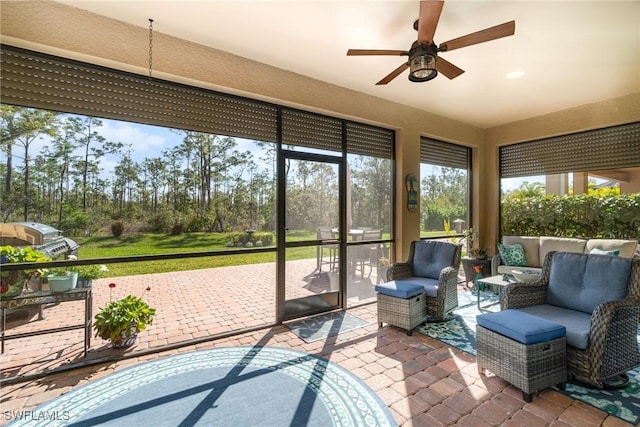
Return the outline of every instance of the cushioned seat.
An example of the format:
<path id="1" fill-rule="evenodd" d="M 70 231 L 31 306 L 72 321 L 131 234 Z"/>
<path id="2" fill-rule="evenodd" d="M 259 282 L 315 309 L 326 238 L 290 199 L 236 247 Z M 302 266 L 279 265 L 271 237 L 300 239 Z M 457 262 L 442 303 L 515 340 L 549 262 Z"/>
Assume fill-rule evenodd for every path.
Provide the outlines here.
<path id="1" fill-rule="evenodd" d="M 564 337 L 566 333 L 566 328 L 560 324 L 516 310 L 505 310 L 505 311 L 494 313 L 489 313 L 477 316 L 477 324 L 481 326 L 524 344 L 532 344 L 549 341 L 557 338 Z"/>
<path id="2" fill-rule="evenodd" d="M 439 286 L 440 288 L 440 283 L 438 279 L 427 278 L 421 277 L 412 277 L 409 279 L 399 279 L 398 281 L 410 283 L 417 286 L 421 287 L 426 296 L 434 298 L 437 297 Z"/>
<path id="3" fill-rule="evenodd" d="M 401 298 L 405 299 L 413 297 L 424 293 L 424 289 L 421 285 L 417 284 L 407 281 L 397 280 L 399 281 L 392 281 L 381 284 L 375 286 L 375 291 L 385 295 L 392 296 L 397 298 Z"/>
<path id="4" fill-rule="evenodd" d="M 392 280 L 420 285 L 426 295 L 427 315 L 434 320 L 443 320 L 449 312 L 458 306 L 457 285 L 457 277 L 460 264 L 461 252 L 461 245 L 439 241 L 420 240 L 411 242 L 409 256 L 407 262 L 394 264 L 389 268 L 388 277 Z"/>
<path id="5" fill-rule="evenodd" d="M 561 307 L 554 306 L 549 304 L 542 304 L 542 305 L 520 308 L 519 311 L 551 321 L 564 326 L 566 330 L 567 345 L 582 349 L 586 349 L 588 345 L 591 320 L 591 315 L 586 313 L 579 312 Z"/>

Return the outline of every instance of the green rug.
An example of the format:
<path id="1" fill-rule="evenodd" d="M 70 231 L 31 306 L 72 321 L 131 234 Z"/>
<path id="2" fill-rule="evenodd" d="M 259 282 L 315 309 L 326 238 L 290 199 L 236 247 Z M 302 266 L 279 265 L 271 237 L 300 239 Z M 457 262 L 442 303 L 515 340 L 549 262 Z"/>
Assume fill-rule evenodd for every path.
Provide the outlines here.
<path id="1" fill-rule="evenodd" d="M 567 384 L 566 390 L 557 390 L 560 392 L 604 411 L 634 425 L 640 423 L 640 367 L 627 372 L 630 380 L 627 387 L 621 390 L 599 390 L 571 383 Z M 446 344 L 471 354 L 476 355 L 476 340 L 475 336 L 476 316 L 480 313 L 477 307 L 476 295 L 469 292 L 459 293 L 459 308 L 453 311 L 454 317 L 449 321 L 438 323 L 429 323 L 417 327 L 415 331 L 438 340 Z M 481 306 L 497 301 L 497 296 L 490 292 L 486 292 L 481 295 Z M 637 341 L 640 343 L 640 329 Z M 497 311 L 497 306 L 493 309 Z"/>

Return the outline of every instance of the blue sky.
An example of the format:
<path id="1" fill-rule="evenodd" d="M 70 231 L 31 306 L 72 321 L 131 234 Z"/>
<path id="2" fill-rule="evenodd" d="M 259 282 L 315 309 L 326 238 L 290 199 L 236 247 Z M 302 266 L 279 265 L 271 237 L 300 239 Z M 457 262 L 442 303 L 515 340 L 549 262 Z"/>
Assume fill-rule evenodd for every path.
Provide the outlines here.
<path id="1" fill-rule="evenodd" d="M 108 141 L 124 143 L 124 150 L 131 150 L 131 157 L 135 162 L 140 163 L 146 158 L 160 157 L 162 152 L 180 144 L 184 136 L 183 132 L 161 127 L 100 118 L 103 125 L 95 130 Z M 124 151 L 120 153 L 107 155 L 101 159 L 100 167 L 103 171 L 102 177 L 109 177 L 115 168 L 119 164 Z M 47 136 L 42 136 L 30 145 L 30 155 L 32 159 L 39 154 L 43 147 L 51 143 L 51 138 Z M 237 149 L 241 151 L 250 150 L 254 152 L 256 148 L 252 140 L 236 138 L 238 145 Z M 13 152 L 14 158 L 14 166 L 19 167 L 23 165 L 23 153 L 21 148 L 14 148 Z M 6 162 L 6 155 L 0 151 L 0 161 Z"/>

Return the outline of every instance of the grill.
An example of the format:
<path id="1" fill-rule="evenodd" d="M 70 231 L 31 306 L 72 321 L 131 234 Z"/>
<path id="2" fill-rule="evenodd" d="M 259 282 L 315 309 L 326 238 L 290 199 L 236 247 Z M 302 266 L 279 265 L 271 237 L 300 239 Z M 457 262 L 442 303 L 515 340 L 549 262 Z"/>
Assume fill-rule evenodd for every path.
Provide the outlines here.
<path id="1" fill-rule="evenodd" d="M 14 223 L 4 223 L 0 224 L 0 245 L 10 245 L 16 247 L 32 246 L 35 249 L 54 259 L 61 257 L 67 258 L 71 255 L 77 256 L 79 245 L 72 239 L 62 236 L 61 231 L 55 228 L 44 224 L 32 222 L 18 222 Z"/>

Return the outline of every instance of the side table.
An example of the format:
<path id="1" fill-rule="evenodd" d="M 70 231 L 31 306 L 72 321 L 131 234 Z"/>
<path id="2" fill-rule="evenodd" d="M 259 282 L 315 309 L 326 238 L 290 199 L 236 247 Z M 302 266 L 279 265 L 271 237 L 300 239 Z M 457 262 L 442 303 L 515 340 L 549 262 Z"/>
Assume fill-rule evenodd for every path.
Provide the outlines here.
<path id="1" fill-rule="evenodd" d="M 4 353 L 5 341 L 9 340 L 76 329 L 84 329 L 84 356 L 86 357 L 90 345 L 92 320 L 92 287 L 78 288 L 65 292 L 55 293 L 48 291 L 26 292 L 11 298 L 0 298 L 0 353 Z M 63 326 L 30 332 L 10 335 L 5 335 L 5 310 L 16 308 L 27 305 L 39 305 L 53 303 L 59 303 L 77 300 L 84 300 L 85 304 L 85 314 L 84 323 L 76 325 Z"/>
<path id="2" fill-rule="evenodd" d="M 483 259 L 468 257 L 461 257 L 461 261 L 463 268 L 465 276 L 465 285 L 469 288 L 473 288 L 473 282 L 475 278 L 474 266 L 482 266 L 482 271 L 481 273 L 483 278 L 490 276 L 491 272 L 491 258 L 483 258 Z M 472 284 L 468 285 L 470 281 Z"/>
<path id="3" fill-rule="evenodd" d="M 508 285 L 512 283 L 517 283 L 514 281 L 504 280 L 503 275 L 497 275 L 495 276 L 487 277 L 479 280 L 479 283 L 484 285 L 485 290 L 496 292 L 496 288 L 498 288 L 497 292 L 499 296 L 498 302 L 492 303 L 485 306 L 480 306 L 480 296 L 482 291 L 480 289 L 476 289 L 477 295 L 477 306 L 480 312 L 490 312 L 488 308 L 495 305 L 500 304 L 500 308 L 502 308 L 502 303 L 504 294 Z"/>

